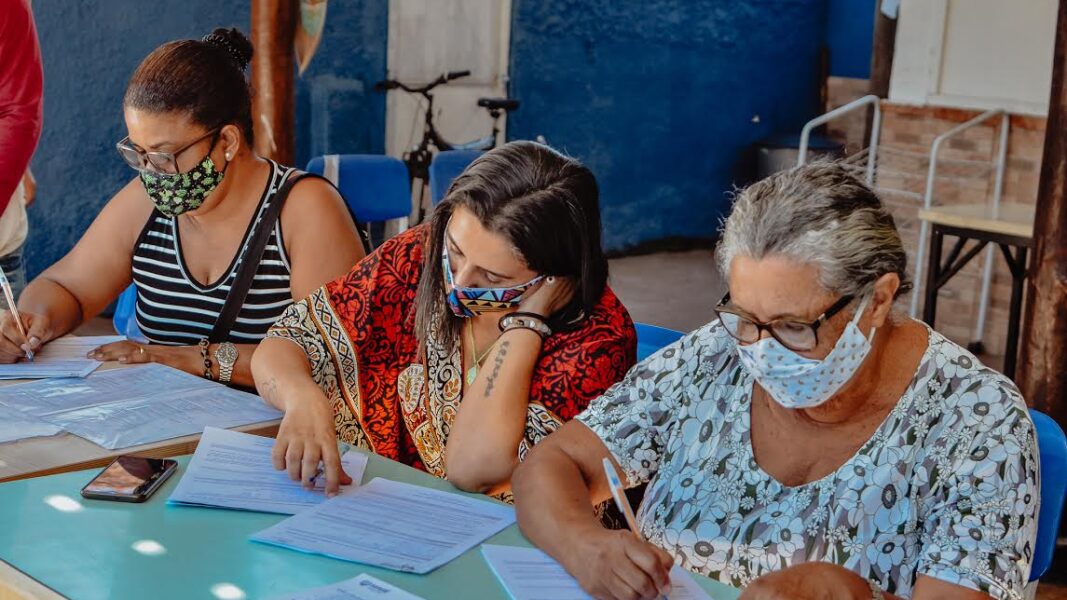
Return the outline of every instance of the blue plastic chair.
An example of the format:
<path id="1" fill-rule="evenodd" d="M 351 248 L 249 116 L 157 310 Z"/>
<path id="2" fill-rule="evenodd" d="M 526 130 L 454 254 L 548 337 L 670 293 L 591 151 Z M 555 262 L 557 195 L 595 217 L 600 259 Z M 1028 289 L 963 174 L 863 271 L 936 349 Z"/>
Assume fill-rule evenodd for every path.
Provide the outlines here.
<path id="1" fill-rule="evenodd" d="M 643 360 L 668 345 L 683 337 L 684 333 L 656 326 L 638 323 L 635 323 L 638 345 L 637 352 L 639 361 Z"/>
<path id="2" fill-rule="evenodd" d="M 409 176 L 405 164 L 397 158 L 383 155 L 346 154 L 338 156 L 337 186 L 346 202 L 360 222 L 379 222 L 409 216 L 412 209 Z M 311 159 L 305 170 L 323 176 L 326 162 L 322 156 Z"/>
<path id="3" fill-rule="evenodd" d="M 471 163 L 481 155 L 482 151 L 468 150 L 451 150 L 437 153 L 433 158 L 429 170 L 429 183 L 432 205 L 436 206 L 444 197 L 452 183 Z"/>
<path id="4" fill-rule="evenodd" d="M 1067 493 L 1067 437 L 1055 421 L 1048 416 L 1036 410 L 1031 410 L 1030 414 L 1035 425 L 1038 447 L 1041 478 L 1040 506 L 1037 524 L 1038 528 L 1034 550 L 1030 581 L 1036 581 L 1044 575 L 1051 565 L 1061 518 Z"/>
<path id="5" fill-rule="evenodd" d="M 135 284 L 131 284 L 118 298 L 112 320 L 114 328 L 117 334 L 126 336 L 128 339 L 136 341 L 146 341 L 136 321 L 136 311 L 137 289 Z"/>

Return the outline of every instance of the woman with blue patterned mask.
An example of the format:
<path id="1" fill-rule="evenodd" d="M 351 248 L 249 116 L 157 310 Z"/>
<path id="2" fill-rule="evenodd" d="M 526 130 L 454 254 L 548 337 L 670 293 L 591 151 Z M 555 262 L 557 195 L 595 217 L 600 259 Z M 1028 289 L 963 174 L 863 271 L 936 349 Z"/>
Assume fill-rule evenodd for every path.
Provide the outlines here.
<path id="1" fill-rule="evenodd" d="M 365 254 L 355 225 L 339 193 L 326 181 L 300 179 L 285 196 L 283 183 L 298 175 L 295 170 L 259 156 L 253 148 L 250 86 L 244 73 L 253 53 L 250 41 L 236 29 L 218 29 L 199 40 L 179 40 L 162 45 L 146 57 L 130 78 L 123 104 L 126 134 L 117 144 L 118 156 L 137 174 L 106 205 L 71 252 L 29 284 L 18 303 L 27 331 L 24 337 L 9 315 L 4 317 L 0 339 L 0 361 L 13 362 L 100 313 L 134 282 L 137 288 L 136 321 L 141 339 L 114 343 L 94 350 L 89 357 L 128 364 L 156 362 L 229 384 L 252 386 L 249 359 L 271 324 L 290 304 L 346 271 Z M 244 289 L 238 284 L 247 263 L 252 283 Z M 251 254 L 257 240 L 266 237 L 259 256 Z M 224 317 L 228 300 L 237 311 Z"/>
<path id="2" fill-rule="evenodd" d="M 350 272 L 287 310 L 257 352 L 252 367 L 263 399 L 285 412 L 274 446 L 274 466 L 307 485 L 322 462 L 328 495 L 346 480 L 337 451 L 337 438 L 451 481 L 456 487 L 509 499 L 511 472 L 537 442 L 577 414 L 619 379 L 636 360 L 636 333 L 628 312 L 608 286 L 608 265 L 602 249 L 598 186 L 592 172 L 580 162 L 542 144 L 516 140 L 481 155 L 456 178 L 426 224 L 416 226 L 386 242 Z"/>
<path id="3" fill-rule="evenodd" d="M 711 322 L 633 368 L 624 380 L 539 446 L 514 476 L 518 522 L 529 538 L 559 560 L 592 595 L 602 598 L 652 598 L 669 588 L 667 572 L 673 563 L 744 590 L 741 598 L 853 598 L 976 599 L 1022 597 L 1033 553 L 1038 501 L 1037 452 L 1030 415 L 1014 384 L 926 325 L 894 312 L 894 301 L 908 290 L 905 252 L 892 218 L 873 191 L 836 164 L 817 164 L 774 175 L 741 192 L 723 229 L 716 257 L 730 288 Z M 590 506 L 608 496 L 602 460 L 608 457 L 630 486 L 649 484 L 636 518 L 646 543 L 630 533 L 602 530 L 591 516 Z"/>

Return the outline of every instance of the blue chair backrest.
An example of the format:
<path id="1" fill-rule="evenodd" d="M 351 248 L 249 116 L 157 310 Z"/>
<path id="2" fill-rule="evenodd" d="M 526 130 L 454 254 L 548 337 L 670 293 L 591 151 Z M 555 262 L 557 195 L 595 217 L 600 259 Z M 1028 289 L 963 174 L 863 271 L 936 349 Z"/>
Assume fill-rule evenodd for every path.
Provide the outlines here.
<path id="1" fill-rule="evenodd" d="M 436 205 L 443 199 L 452 183 L 471 163 L 481 155 L 482 151 L 466 150 L 451 150 L 437 153 L 433 158 L 429 170 L 429 183 L 432 205 Z"/>
<path id="2" fill-rule="evenodd" d="M 643 360 L 668 345 L 683 337 L 684 333 L 656 326 L 638 323 L 635 324 L 637 335 L 638 347 L 637 352 L 639 361 Z"/>
<path id="3" fill-rule="evenodd" d="M 405 164 L 397 158 L 383 155 L 346 154 L 338 156 L 337 186 L 346 202 L 358 220 L 364 223 L 385 221 L 409 216 L 412 210 L 409 175 Z M 320 175 L 325 175 L 325 160 L 322 156 L 311 159 L 305 170 Z"/>
<path id="4" fill-rule="evenodd" d="M 137 290 L 136 285 L 131 284 L 118 298 L 113 316 L 113 325 L 117 334 L 125 336 L 129 339 L 135 341 L 146 341 L 136 321 L 136 310 Z"/>
<path id="5" fill-rule="evenodd" d="M 1036 410 L 1031 410 L 1030 414 L 1034 422 L 1038 445 L 1041 481 L 1040 506 L 1038 520 L 1038 530 L 1034 551 L 1030 581 L 1036 581 L 1045 574 L 1051 564 L 1056 545 L 1057 535 L 1067 493 L 1067 438 L 1062 430 L 1052 418 Z"/>

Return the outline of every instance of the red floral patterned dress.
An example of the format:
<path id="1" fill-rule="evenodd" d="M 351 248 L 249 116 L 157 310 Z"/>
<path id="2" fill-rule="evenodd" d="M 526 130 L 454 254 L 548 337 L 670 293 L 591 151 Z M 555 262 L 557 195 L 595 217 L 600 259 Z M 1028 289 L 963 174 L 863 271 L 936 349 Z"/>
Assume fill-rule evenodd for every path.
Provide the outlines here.
<path id="1" fill-rule="evenodd" d="M 333 403 L 337 433 L 340 439 L 444 478 L 443 454 L 448 433 L 462 399 L 461 354 L 459 340 L 439 340 L 431 331 L 425 351 L 420 353 L 414 330 L 415 295 L 423 267 L 424 243 L 428 231 L 423 225 L 395 237 L 357 264 L 349 274 L 319 289 L 308 298 L 291 306 L 267 335 L 298 343 L 308 356 L 314 378 Z M 636 361 L 636 332 L 626 309 L 608 288 L 593 311 L 576 329 L 553 334 L 545 341 L 532 377 L 525 435 L 517 450 L 521 461 L 531 446 L 585 409 L 588 404 L 621 378 Z"/>

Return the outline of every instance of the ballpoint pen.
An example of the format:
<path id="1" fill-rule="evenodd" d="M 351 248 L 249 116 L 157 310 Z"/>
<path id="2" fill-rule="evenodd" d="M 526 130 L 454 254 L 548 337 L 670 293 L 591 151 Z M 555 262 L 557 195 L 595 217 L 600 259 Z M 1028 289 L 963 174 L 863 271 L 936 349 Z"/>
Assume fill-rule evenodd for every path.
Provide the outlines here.
<path id="1" fill-rule="evenodd" d="M 325 465 L 321 460 L 316 470 L 316 474 L 309 479 L 312 484 L 314 488 L 326 484 L 321 479 L 325 472 Z M 349 444 L 339 440 L 337 443 L 339 457 L 342 457 L 353 447 Z"/>
<path id="2" fill-rule="evenodd" d="M 629 528 L 638 539 L 642 541 L 646 541 L 640 532 L 632 509 L 625 495 L 625 490 L 610 458 L 606 457 L 603 460 L 603 467 L 607 478 L 608 484 L 616 505 L 624 517 Z M 669 600 L 665 594 L 662 600 Z"/>
<path id="3" fill-rule="evenodd" d="M 33 363 L 34 357 L 34 353 L 28 349 L 29 339 L 18 310 L 15 301 L 12 288 L 5 274 L 0 269 L 0 284 L 9 309 L 15 321 L 19 331 L 26 340 L 27 345 L 26 356 L 29 361 Z"/>

